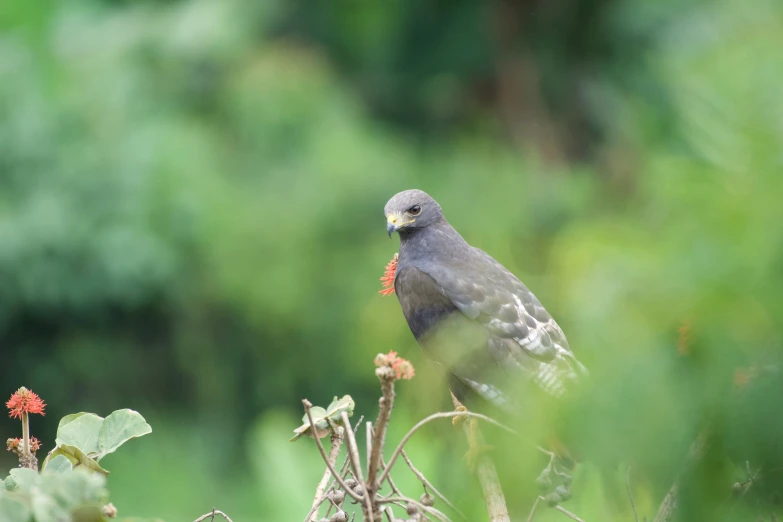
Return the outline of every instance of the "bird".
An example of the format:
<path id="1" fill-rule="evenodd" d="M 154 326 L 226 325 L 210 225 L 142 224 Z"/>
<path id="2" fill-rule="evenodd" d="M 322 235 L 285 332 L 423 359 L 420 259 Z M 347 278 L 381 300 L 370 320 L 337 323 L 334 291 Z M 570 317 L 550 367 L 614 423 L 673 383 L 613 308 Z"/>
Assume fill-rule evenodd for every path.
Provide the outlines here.
<path id="1" fill-rule="evenodd" d="M 510 394 L 508 386 L 520 381 L 529 382 L 550 396 L 562 397 L 588 372 L 571 351 L 564 332 L 531 291 L 505 267 L 484 251 L 469 244 L 446 220 L 440 205 L 424 191 L 414 189 L 397 193 L 385 205 L 387 234 L 399 233 L 400 245 L 394 280 L 394 288 L 410 330 L 428 357 L 447 371 L 452 392 L 460 399 L 470 392 L 502 409 L 513 408 L 519 399 Z M 448 344 L 437 342 L 449 336 Z"/>
<path id="2" fill-rule="evenodd" d="M 397 193 L 385 204 L 386 227 L 389 237 L 396 232 L 401 240 L 392 284 L 409 328 L 428 359 L 445 372 L 455 404 L 465 410 L 464 404 L 490 403 L 496 409 L 517 414 L 536 401 L 561 399 L 572 391 L 589 373 L 573 354 L 563 331 L 537 298 L 517 277 L 486 252 L 469 244 L 445 218 L 441 206 L 424 191 L 414 189 Z M 565 450 L 558 453 L 566 460 L 572 459 Z"/>

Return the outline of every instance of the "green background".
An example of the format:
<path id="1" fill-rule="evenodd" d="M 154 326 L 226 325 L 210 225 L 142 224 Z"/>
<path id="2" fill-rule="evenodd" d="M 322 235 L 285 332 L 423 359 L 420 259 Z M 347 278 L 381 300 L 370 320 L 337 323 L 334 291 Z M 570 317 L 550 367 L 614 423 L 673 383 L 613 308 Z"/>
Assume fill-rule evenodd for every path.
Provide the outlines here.
<path id="1" fill-rule="evenodd" d="M 122 515 L 190 521 L 214 506 L 242 520 L 302 520 L 323 467 L 311 441 L 287 442 L 299 420 L 303 396 L 324 407 L 335 395 L 352 394 L 359 414 L 376 416 L 378 389 L 371 362 L 377 352 L 398 351 L 418 368 L 415 380 L 401 383 L 390 436 L 395 443 L 424 414 L 451 408 L 445 386 L 417 348 L 394 298 L 378 295 L 382 270 L 398 246 L 386 237 L 382 205 L 397 191 L 416 187 L 430 192 L 468 242 L 489 252 L 527 283 L 565 330 L 573 349 L 594 375 L 588 406 L 525 413 L 524 426 L 531 440 L 556 424 L 589 440 L 568 508 L 587 520 L 632 520 L 623 478 L 630 463 L 638 511 L 650 520 L 697 433 L 712 421 L 715 448 L 688 487 L 682 507 L 686 520 L 742 520 L 777 510 L 783 464 L 780 362 L 783 315 L 783 59 L 783 4 L 773 0 L 574 0 L 509 2 L 194 0 L 8 2 L 0 11 L 0 377 L 5 397 L 24 384 L 47 401 L 47 416 L 32 419 L 32 433 L 51 448 L 58 418 L 79 411 L 139 410 L 154 430 L 106 459 L 112 500 Z M 474 520 L 484 516 L 479 495 L 462 462 L 464 438 L 445 421 L 419 433 L 409 451 L 420 468 Z M 511 508 L 525 515 L 537 493 L 533 481 L 545 462 L 524 444 L 496 437 Z M 731 500 L 731 484 L 746 479 L 745 461 L 766 479 L 740 500 Z M 402 467 L 397 482 L 413 497 L 421 490 Z M 0 419 L 2 438 L 18 436 L 18 420 Z M 689 343 L 677 342 L 681 325 L 689 324 Z M 16 465 L 9 452 L 0 457 L 0 470 Z M 552 510 L 536 520 L 564 518 Z"/>

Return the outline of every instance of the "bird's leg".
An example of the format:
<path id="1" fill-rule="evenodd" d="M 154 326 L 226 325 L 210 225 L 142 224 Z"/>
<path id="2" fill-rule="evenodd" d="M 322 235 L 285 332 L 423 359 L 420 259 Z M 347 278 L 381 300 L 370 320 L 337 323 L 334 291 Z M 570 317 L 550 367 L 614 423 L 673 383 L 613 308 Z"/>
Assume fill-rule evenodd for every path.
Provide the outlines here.
<path id="1" fill-rule="evenodd" d="M 452 401 L 456 412 L 461 413 L 468 412 L 468 410 L 456 397 L 452 391 L 451 395 Z M 462 422 L 464 420 L 464 416 L 456 416 L 452 418 L 452 422 L 453 426 L 459 426 Z"/>
<path id="2" fill-rule="evenodd" d="M 466 464 L 471 471 L 475 471 L 480 457 L 484 454 L 489 452 L 493 447 L 485 444 L 479 430 L 478 421 L 474 418 L 469 418 L 466 431 L 468 440 L 469 447 L 468 451 L 464 456 Z M 466 412 L 470 411 L 451 393 L 452 399 L 456 412 Z M 452 424 L 456 426 L 460 425 L 465 418 L 461 416 L 457 416 L 453 418 Z"/>

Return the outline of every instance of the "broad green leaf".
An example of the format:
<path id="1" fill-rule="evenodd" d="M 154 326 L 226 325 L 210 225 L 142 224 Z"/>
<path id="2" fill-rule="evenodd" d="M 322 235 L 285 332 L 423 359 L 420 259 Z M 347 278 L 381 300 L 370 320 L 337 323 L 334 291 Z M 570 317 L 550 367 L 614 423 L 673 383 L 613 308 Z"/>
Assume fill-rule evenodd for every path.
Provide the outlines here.
<path id="1" fill-rule="evenodd" d="M 65 455 L 59 454 L 53 457 L 50 461 L 46 460 L 44 461 L 44 465 L 42 465 L 42 471 L 53 473 L 65 473 L 70 471 L 74 468 L 71 462 Z"/>
<path id="2" fill-rule="evenodd" d="M 79 413 L 66 416 L 61 421 L 57 431 L 56 444 L 59 446 L 69 445 L 78 448 L 85 453 L 99 452 L 98 440 L 99 442 L 99 432 L 105 419 L 91 413 Z"/>
<path id="3" fill-rule="evenodd" d="M 53 460 L 58 456 L 64 456 L 72 463 L 73 467 L 83 466 L 91 470 L 106 474 L 110 473 L 100 466 L 97 461 L 92 458 L 75 446 L 65 445 L 61 445 L 56 448 L 46 458 L 43 465 L 43 469 L 47 469 Z"/>
<path id="4" fill-rule="evenodd" d="M 5 486 L 8 491 L 23 490 L 30 490 L 38 482 L 39 475 L 36 471 L 25 468 L 15 468 L 10 470 L 10 475 L 5 480 Z"/>
<path id="5" fill-rule="evenodd" d="M 0 492 L 0 519 L 4 522 L 29 522 L 31 514 L 30 508 L 21 501 L 9 495 L 4 495 Z"/>
<path id="6" fill-rule="evenodd" d="M 108 454 L 112 453 L 119 447 L 130 439 L 135 438 L 151 433 L 152 430 L 150 426 L 138 412 L 128 409 L 122 409 L 114 412 L 105 418 L 99 432 L 98 443 L 98 452 L 95 458 L 99 460 Z"/>

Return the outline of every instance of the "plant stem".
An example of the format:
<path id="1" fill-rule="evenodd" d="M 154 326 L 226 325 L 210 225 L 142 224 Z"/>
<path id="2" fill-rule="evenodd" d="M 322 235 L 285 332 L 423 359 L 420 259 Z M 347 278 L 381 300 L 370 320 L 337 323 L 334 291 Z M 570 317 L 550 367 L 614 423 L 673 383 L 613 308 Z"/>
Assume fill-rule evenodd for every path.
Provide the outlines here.
<path id="1" fill-rule="evenodd" d="M 30 450 L 30 443 L 29 420 L 29 415 L 26 411 L 22 413 L 23 447 L 23 454 L 28 457 L 31 455 Z"/>

